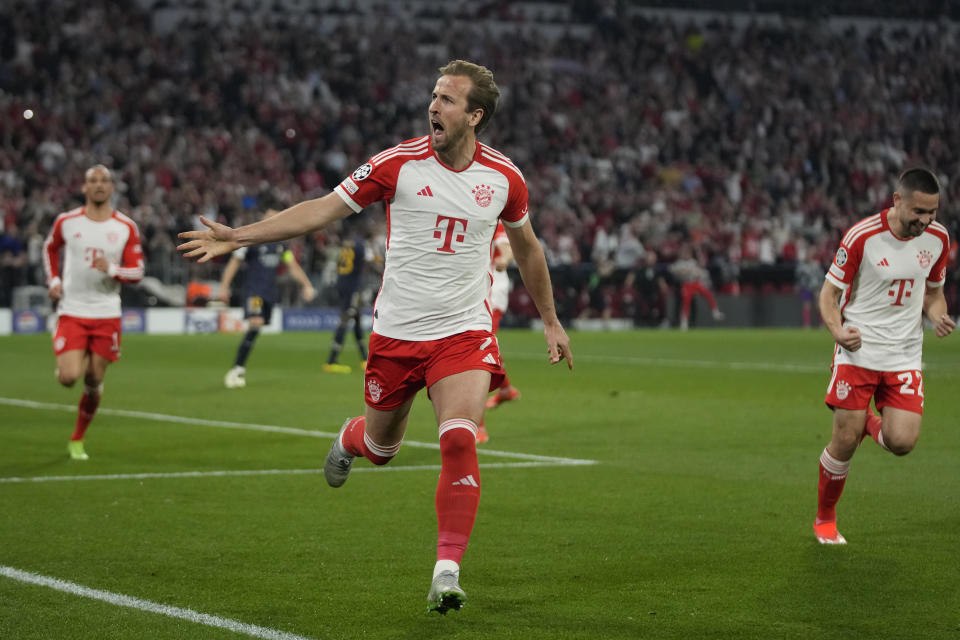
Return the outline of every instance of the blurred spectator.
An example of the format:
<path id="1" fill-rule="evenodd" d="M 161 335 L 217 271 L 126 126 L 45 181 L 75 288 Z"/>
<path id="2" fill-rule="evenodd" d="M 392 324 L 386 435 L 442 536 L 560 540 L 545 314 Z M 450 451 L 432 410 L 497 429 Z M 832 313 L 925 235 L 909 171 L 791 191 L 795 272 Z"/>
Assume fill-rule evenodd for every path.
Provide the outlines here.
<path id="1" fill-rule="evenodd" d="M 665 265 L 674 261 L 683 242 L 702 252 L 711 270 L 724 269 L 725 291 L 736 293 L 742 268 L 763 264 L 792 269 L 796 238 L 834 245 L 841 230 L 884 205 L 894 177 L 907 165 L 926 164 L 941 174 L 944 190 L 939 218 L 956 238 L 960 228 L 960 130 L 953 121 L 960 109 L 955 60 L 960 52 L 960 29 L 931 10 L 909 15 L 913 21 L 840 22 L 818 10 L 789 21 L 717 19 L 690 21 L 646 13 L 638 3 L 553 3 L 541 3 L 542 22 L 518 3 L 440 3 L 417 10 L 417 21 L 404 20 L 399 4 L 388 19 L 376 18 L 384 3 L 303 3 L 279 0 L 250 15 L 237 4 L 167 0 L 148 11 L 139 0 L 14 0 L 0 4 L 4 54 L 0 58 L 0 213 L 23 229 L 48 228 L 57 210 L 81 199 L 65 185 L 78 184 L 84 168 L 101 161 L 116 168 L 118 204 L 137 214 L 151 275 L 176 284 L 215 277 L 221 265 L 184 265 L 171 253 L 172 235 L 202 213 L 238 225 L 265 199 L 296 201 L 319 194 L 365 158 L 363 149 L 422 134 L 427 116 L 404 106 L 431 89 L 418 81 L 452 56 L 481 60 L 498 70 L 505 116 L 488 141 L 518 162 L 530 186 L 530 210 L 551 266 L 591 269 L 605 259 L 624 269 L 653 249 Z M 863 2 L 854 5 L 868 14 L 890 17 L 908 12 L 902 2 Z M 323 265 L 323 234 L 303 244 L 304 265 Z M 582 277 L 572 297 L 588 292 L 590 277 Z"/>

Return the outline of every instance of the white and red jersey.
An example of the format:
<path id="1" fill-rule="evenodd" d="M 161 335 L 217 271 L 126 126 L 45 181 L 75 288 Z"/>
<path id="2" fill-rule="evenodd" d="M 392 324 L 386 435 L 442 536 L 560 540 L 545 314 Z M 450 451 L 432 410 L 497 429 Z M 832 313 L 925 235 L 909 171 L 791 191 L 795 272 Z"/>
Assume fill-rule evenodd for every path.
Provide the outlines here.
<path id="1" fill-rule="evenodd" d="M 83 318 L 112 318 L 121 316 L 120 282 L 132 283 L 140 281 L 144 274 L 143 256 L 138 229 L 134 221 L 118 211 L 113 211 L 111 218 L 98 222 L 85 215 L 85 208 L 81 207 L 58 215 L 44 243 L 43 259 L 48 288 L 57 279 L 61 279 L 63 292 L 56 311 L 60 314 Z M 109 273 L 105 273 L 93 267 L 94 259 L 102 255 L 110 265 Z"/>
<path id="2" fill-rule="evenodd" d="M 496 261 L 502 254 L 501 246 L 509 246 L 509 240 L 502 223 L 498 223 L 493 238 L 491 248 L 491 262 L 490 266 L 491 284 L 488 296 L 488 303 L 493 310 L 507 311 L 510 287 L 510 280 L 506 270 L 497 271 L 494 265 Z"/>
<path id="3" fill-rule="evenodd" d="M 944 284 L 949 248 L 947 228 L 933 221 L 919 237 L 905 239 L 895 236 L 889 225 L 888 209 L 862 220 L 847 231 L 826 275 L 826 280 L 844 290 L 841 300 L 841 313 L 844 326 L 854 326 L 861 332 L 862 346 L 857 352 L 850 352 L 837 345 L 834 362 L 838 364 L 850 364 L 877 371 L 900 371 L 921 368 L 923 303 L 926 286 L 937 287 Z"/>
<path id="4" fill-rule="evenodd" d="M 491 241 L 499 219 L 513 228 L 526 224 L 528 193 L 522 174 L 506 156 L 478 141 L 472 163 L 458 172 L 441 163 L 431 148 L 429 135 L 402 143 L 376 155 L 336 186 L 335 191 L 356 213 L 375 201 L 387 201 L 387 238 L 383 282 L 374 307 L 374 332 L 390 338 L 413 341 L 434 340 L 470 330 L 491 330 L 491 315 L 485 301 L 490 284 Z"/>

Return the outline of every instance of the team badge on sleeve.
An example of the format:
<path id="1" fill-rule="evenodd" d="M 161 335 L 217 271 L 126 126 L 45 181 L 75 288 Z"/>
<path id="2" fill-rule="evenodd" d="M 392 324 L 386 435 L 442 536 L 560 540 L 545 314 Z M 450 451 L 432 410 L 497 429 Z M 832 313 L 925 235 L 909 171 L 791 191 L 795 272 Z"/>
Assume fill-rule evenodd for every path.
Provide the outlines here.
<path id="1" fill-rule="evenodd" d="M 368 177 L 372 172 L 373 168 L 370 163 L 365 163 L 356 169 L 352 174 L 352 179 L 356 181 L 361 181 Z"/>
<path id="2" fill-rule="evenodd" d="M 846 249 L 842 247 L 840 247 L 837 252 L 835 259 L 836 265 L 840 267 L 844 266 L 847 262 L 848 256 Z"/>

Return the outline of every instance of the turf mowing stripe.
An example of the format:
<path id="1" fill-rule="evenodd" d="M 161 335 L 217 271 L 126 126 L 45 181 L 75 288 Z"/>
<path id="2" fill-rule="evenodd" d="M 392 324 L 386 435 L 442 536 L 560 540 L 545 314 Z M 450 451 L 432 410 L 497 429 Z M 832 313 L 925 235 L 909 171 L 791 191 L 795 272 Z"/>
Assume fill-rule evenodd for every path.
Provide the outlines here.
<path id="1" fill-rule="evenodd" d="M 335 438 L 338 433 L 269 425 L 210 420 L 164 414 L 108 408 L 100 407 L 97 414 L 137 418 L 147 420 L 234 429 L 281 433 L 321 438 Z M 478 453 L 492 456 L 553 463 L 560 465 L 587 465 L 598 464 L 593 460 L 565 458 L 478 448 Z M 76 412 L 76 406 L 32 401 L 19 399 L 0 397 L 0 404 L 37 409 Z M 410 447 L 440 450 L 439 444 L 404 440 L 403 445 Z"/>
<path id="2" fill-rule="evenodd" d="M 186 620 L 198 624 L 225 629 L 252 637 L 268 640 L 312 640 L 306 637 L 273 629 L 262 627 L 198 612 L 192 610 L 153 602 L 134 597 L 91 588 L 71 582 L 24 571 L 8 566 L 0 565 L 0 575 L 22 582 L 47 587 L 74 595 L 102 601 L 118 606 L 126 607 Z"/>
<path id="3" fill-rule="evenodd" d="M 166 478 L 230 477 L 237 476 L 292 475 L 308 475 L 323 474 L 323 469 L 273 469 L 269 470 L 233 470 L 178 472 L 159 472 L 124 474 L 18 477 L 0 477 L 0 483 L 31 483 L 63 481 L 143 479 Z M 568 466 L 583 466 L 581 461 L 575 462 L 524 462 L 479 464 L 482 469 L 503 468 L 522 468 Z M 395 466 L 353 467 L 351 473 L 429 470 L 437 471 L 441 470 L 441 465 L 399 465 Z"/>

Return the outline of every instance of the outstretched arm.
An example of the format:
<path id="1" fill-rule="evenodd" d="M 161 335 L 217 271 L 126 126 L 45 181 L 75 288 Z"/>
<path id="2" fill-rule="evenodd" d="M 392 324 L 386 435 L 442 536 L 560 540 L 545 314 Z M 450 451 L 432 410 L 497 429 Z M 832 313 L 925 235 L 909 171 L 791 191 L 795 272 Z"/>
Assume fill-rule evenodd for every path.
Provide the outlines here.
<path id="1" fill-rule="evenodd" d="M 504 226 L 522 279 L 536 306 L 544 324 L 544 330 L 550 362 L 554 364 L 566 358 L 569 370 L 573 368 L 573 359 L 569 339 L 557 317 L 549 272 L 543 250 L 535 235 L 531 223 L 528 221 L 518 228 Z"/>
<path id="2" fill-rule="evenodd" d="M 956 325 L 953 319 L 949 316 L 948 311 L 947 304 L 942 286 L 936 287 L 930 287 L 926 287 L 923 306 L 928 318 L 933 324 L 937 337 L 944 337 L 952 333 Z"/>
<path id="3" fill-rule="evenodd" d="M 188 241 L 176 247 L 188 258 L 198 258 L 198 262 L 206 262 L 213 258 L 233 251 L 241 247 L 284 240 L 318 230 L 353 213 L 352 209 L 334 192 L 320 198 L 302 202 L 287 209 L 274 216 L 235 229 L 201 217 L 201 221 L 209 229 L 183 232 L 177 236 Z"/>

